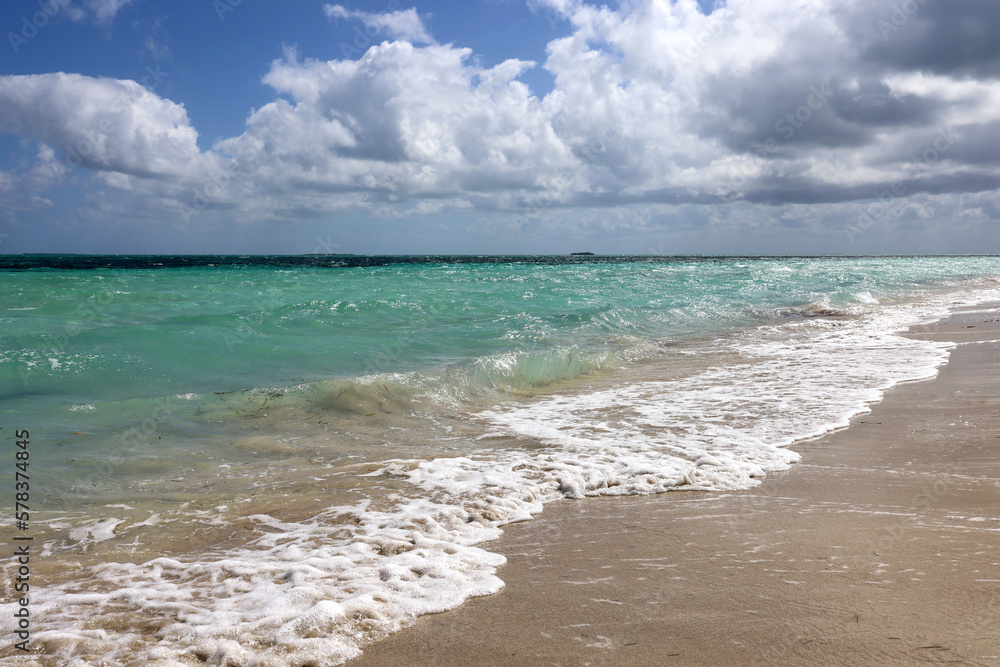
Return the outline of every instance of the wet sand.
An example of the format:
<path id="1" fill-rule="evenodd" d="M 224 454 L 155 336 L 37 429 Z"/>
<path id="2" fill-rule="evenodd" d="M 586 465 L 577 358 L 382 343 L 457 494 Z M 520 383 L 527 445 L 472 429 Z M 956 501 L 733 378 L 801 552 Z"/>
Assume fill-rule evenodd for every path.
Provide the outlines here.
<path id="1" fill-rule="evenodd" d="M 984 312 L 956 312 L 942 322 L 922 328 L 911 335 L 960 343 L 935 380 L 897 386 L 868 414 L 855 417 L 850 428 L 794 447 L 804 458 L 789 471 L 772 474 L 756 489 L 730 494 L 680 492 L 648 497 L 594 498 L 550 504 L 534 521 L 508 527 L 502 539 L 483 546 L 508 558 L 499 574 L 508 586 L 498 594 L 473 600 L 456 610 L 417 619 L 412 627 L 370 647 L 348 667 L 431 665 L 709 665 L 729 664 L 828 665 L 947 663 L 1000 666 L 1000 309 Z"/>

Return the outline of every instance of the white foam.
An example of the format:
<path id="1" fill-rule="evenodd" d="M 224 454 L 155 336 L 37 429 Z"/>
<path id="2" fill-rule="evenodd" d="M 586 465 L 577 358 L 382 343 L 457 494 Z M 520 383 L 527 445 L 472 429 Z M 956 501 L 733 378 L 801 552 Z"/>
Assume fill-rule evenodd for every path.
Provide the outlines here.
<path id="1" fill-rule="evenodd" d="M 678 489 L 735 490 L 757 485 L 769 471 L 785 469 L 800 457 L 786 446 L 843 426 L 896 383 L 933 376 L 952 345 L 897 336 L 903 326 L 940 317 L 958 297 L 952 293 L 918 306 L 881 306 L 864 316 L 832 319 L 814 318 L 761 328 L 716 341 L 703 349 L 707 359 L 738 357 L 739 362 L 709 366 L 676 380 L 642 381 L 600 390 L 557 394 L 474 415 L 487 431 L 530 438 L 543 446 L 522 450 L 483 450 L 462 457 L 391 461 L 372 474 L 412 483 L 411 497 L 394 495 L 328 510 L 311 520 L 293 524 L 262 514 L 240 520 L 255 522 L 258 537 L 244 547 L 197 559 L 159 558 L 140 564 L 109 562 L 94 568 L 78 581 L 43 588 L 33 597 L 34 641 L 101 658 L 108 664 L 149 661 L 258 665 L 338 664 L 359 654 L 364 645 L 408 625 L 418 615 L 451 609 L 471 596 L 494 593 L 504 585 L 495 572 L 505 558 L 476 546 L 499 536 L 503 525 L 538 514 L 544 503 L 564 497 L 648 493 Z M 136 615 L 157 634 L 112 633 L 95 621 L 95 614 Z M 103 519 L 72 531 L 75 540 L 98 542 L 113 535 L 119 519 Z M 10 633 L 13 606 L 0 606 L 5 632 Z M 1000 295 L 1000 291 L 965 298 L 973 301 Z"/>
<path id="2" fill-rule="evenodd" d="M 857 293 L 853 294 L 853 297 L 860 303 L 869 305 L 878 304 L 879 300 L 869 291 L 864 291 Z"/>
<path id="3" fill-rule="evenodd" d="M 93 522 L 83 526 L 76 528 L 69 533 L 71 539 L 81 543 L 81 545 L 100 542 L 110 539 L 115 536 L 115 528 L 124 521 L 116 518 L 109 518 Z"/>
<path id="4" fill-rule="evenodd" d="M 47 588 L 33 599 L 36 617 L 61 621 L 58 629 L 35 629 L 35 641 L 101 645 L 108 664 L 130 660 L 179 659 L 190 654 L 222 664 L 299 664 L 312 660 L 319 664 L 338 664 L 360 653 L 359 645 L 400 629 L 418 615 L 451 609 L 472 595 L 495 593 L 504 584 L 493 574 L 504 558 L 471 545 L 500 535 L 492 522 L 473 520 L 460 508 L 419 498 L 402 504 L 392 513 L 368 510 L 367 503 L 331 511 L 318 522 L 284 523 L 264 514 L 251 517 L 269 531 L 246 548 L 231 551 L 214 560 L 193 562 L 161 557 L 143 564 L 109 563 L 93 569 L 91 580 Z M 143 621 L 163 623 L 163 630 L 138 654 L 133 643 L 94 627 L 93 614 L 98 606 L 102 613 L 130 612 L 141 614 Z M 89 527 L 90 535 L 103 535 L 96 525 Z M 103 530 L 114 529 L 108 519 Z"/>

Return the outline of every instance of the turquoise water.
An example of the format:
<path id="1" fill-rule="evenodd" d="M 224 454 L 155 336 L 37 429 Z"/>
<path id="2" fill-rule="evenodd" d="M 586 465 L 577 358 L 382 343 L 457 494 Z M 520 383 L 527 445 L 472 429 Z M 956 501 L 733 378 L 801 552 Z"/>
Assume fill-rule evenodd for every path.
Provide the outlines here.
<path id="1" fill-rule="evenodd" d="M 786 445 L 840 426 L 897 381 L 927 377 L 947 356 L 946 346 L 901 339 L 898 329 L 943 314 L 949 304 L 993 297 L 1000 259 L 993 257 L 804 258 L 105 258 L 0 256 L 0 427 L 32 433 L 32 462 L 50 554 L 93 560 L 88 581 L 64 579 L 52 596 L 93 587 L 128 612 L 120 590 L 140 590 L 153 616 L 171 604 L 160 566 L 143 566 L 176 545 L 178 534 L 195 533 L 168 579 L 197 590 L 221 555 L 276 576 L 302 558 L 332 568 L 311 584 L 319 592 L 308 602 L 269 612 L 249 593 L 223 595 L 231 606 L 204 608 L 219 620 L 172 621 L 171 631 L 145 639 L 155 650 L 182 651 L 200 643 L 222 650 L 216 624 L 239 626 L 241 650 L 252 656 L 352 656 L 366 641 L 397 628 L 407 615 L 437 610 L 497 589 L 496 558 L 476 546 L 511 520 L 528 518 L 552 499 L 612 493 L 651 493 L 677 488 L 744 489 L 798 459 Z M 431 534 L 437 546 L 420 555 L 429 563 L 447 562 L 457 579 L 404 579 L 364 599 L 343 581 L 365 581 L 372 567 L 391 567 Z M 83 628 L 94 609 L 81 605 L 52 614 L 51 629 L 114 652 L 116 633 L 135 633 L 116 624 L 104 645 Z M 265 638 L 259 627 L 283 627 L 325 600 L 328 630 L 279 641 Z M 349 609 L 375 610 L 381 620 L 371 632 L 351 626 Z M 371 556 L 357 556 L 357 544 L 375 545 Z M 136 563 L 133 569 L 114 569 L 103 561 Z M 292 595 L 274 582 L 268 595 Z M 243 539 L 233 527 L 254 525 Z"/>
<path id="2" fill-rule="evenodd" d="M 0 312 L 0 404 L 47 429 L 49 416 L 72 405 L 284 385 L 310 380 L 428 369 L 508 352 L 542 357 L 555 351 L 578 348 L 588 353 L 626 337 L 662 339 L 695 335 L 765 321 L 788 309 L 816 302 L 849 307 L 865 293 L 889 301 L 936 285 L 996 272 L 995 258 L 902 258 L 898 259 L 712 260 L 583 263 L 544 265 L 522 262 L 499 264 L 451 264 L 441 261 L 363 268 L 280 268 L 253 265 L 150 270 L 46 270 L 0 272 L 3 306 Z M 538 371 L 539 383 L 564 371 L 557 364 Z"/>

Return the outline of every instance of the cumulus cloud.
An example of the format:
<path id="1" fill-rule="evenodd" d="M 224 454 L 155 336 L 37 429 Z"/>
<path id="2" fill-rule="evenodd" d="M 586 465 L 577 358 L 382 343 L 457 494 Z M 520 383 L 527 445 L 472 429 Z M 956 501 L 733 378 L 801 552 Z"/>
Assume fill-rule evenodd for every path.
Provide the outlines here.
<path id="1" fill-rule="evenodd" d="M 488 69 L 470 63 L 471 51 L 442 44 L 419 48 L 405 42 L 388 42 L 372 47 L 359 61 L 298 61 L 294 52 L 273 64 L 264 81 L 278 92 L 291 96 L 293 103 L 280 100 L 264 106 L 250 117 L 244 135 L 220 142 L 213 148 L 240 163 L 242 171 L 263 189 L 328 199 L 339 197 L 370 202 L 471 197 L 486 202 L 514 191 L 540 190 L 551 186 L 560 169 L 572 167 L 576 160 L 568 146 L 556 136 L 547 109 L 516 77 L 533 63 L 510 60 Z"/>
<path id="2" fill-rule="evenodd" d="M 19 170 L 7 171 L 0 171 L 0 207 L 8 211 L 27 210 L 50 207 L 53 203 L 41 193 L 62 182 L 67 178 L 68 168 L 56 158 L 55 150 L 43 144 L 38 146 L 37 153 L 32 164 Z"/>
<path id="3" fill-rule="evenodd" d="M 491 68 L 478 66 L 469 50 L 433 44 L 421 48 L 397 41 L 373 47 L 358 60 L 299 61 L 294 53 L 273 64 L 264 82 L 294 101 L 268 104 L 249 119 L 247 134 L 218 144 L 217 149 L 232 154 L 255 146 L 254 157 L 246 163 L 263 189 L 277 183 L 302 195 L 370 202 L 429 200 L 500 209 L 663 203 L 763 202 L 834 202 L 873 198 L 878 190 L 902 182 L 909 192 L 992 189 L 995 154 L 977 141 L 975 165 L 958 161 L 972 149 L 962 147 L 963 139 L 983 134 L 993 117 L 998 89 L 993 80 L 968 77 L 989 58 L 989 46 L 972 44 L 966 55 L 942 57 L 939 74 L 916 66 L 934 56 L 930 45 L 919 46 L 921 6 L 898 26 L 901 45 L 908 24 L 923 56 L 900 60 L 859 54 L 871 51 L 879 14 L 869 3 L 804 0 L 793 13 L 777 0 L 734 0 L 706 16 L 694 0 L 650 1 L 612 8 L 565 0 L 537 1 L 538 7 L 565 16 L 572 26 L 570 35 L 551 41 L 544 67 L 555 77 L 555 89 L 541 100 L 516 78 L 534 63 L 511 60 Z M 280 119 L 280 127 L 267 142 L 260 139 L 261 125 Z M 326 6 L 330 17 L 362 18 L 339 5 Z M 943 127 L 948 145 L 933 148 Z"/>
<path id="4" fill-rule="evenodd" d="M 330 19 L 345 19 L 361 21 L 371 34 L 384 34 L 393 39 L 406 41 L 416 44 L 431 44 L 435 42 L 424 25 L 415 8 L 385 13 L 373 13 L 356 10 L 349 10 L 338 4 L 325 4 L 324 11 Z"/>
<path id="5" fill-rule="evenodd" d="M 161 98 L 133 81 L 89 77 L 75 74 L 54 73 L 40 75 L 0 76 L 0 129 L 44 142 L 58 148 L 66 164 L 100 171 L 152 178 L 176 178 L 196 168 L 202 156 L 196 144 L 197 134 L 190 124 L 183 106 Z"/>
<path id="6" fill-rule="evenodd" d="M 814 224 L 828 224 L 834 215 L 805 215 L 798 206 L 818 206 L 847 215 L 890 193 L 894 214 L 918 222 L 929 208 L 921 198 L 995 193 L 1000 184 L 1000 146 L 994 141 L 1000 97 L 997 43 L 983 29 L 1000 19 L 993 4 L 961 0 L 951 14 L 932 1 L 908 0 L 890 6 L 861 0 L 800 0 L 793 11 L 780 0 L 730 0 L 706 15 L 695 0 L 647 0 L 611 7 L 574 0 L 532 0 L 536 9 L 562 17 L 565 34 L 549 43 L 544 64 L 512 59 L 492 66 L 483 64 L 470 49 L 434 43 L 415 9 L 378 14 L 325 5 L 329 18 L 360 21 L 369 31 L 391 37 L 354 59 L 303 59 L 291 49 L 263 77 L 276 99 L 249 114 L 244 132 L 201 152 L 183 106 L 149 93 L 136 83 L 61 74 L 0 78 L 0 128 L 42 141 L 101 175 L 103 183 L 195 210 L 239 211 L 266 219 L 308 219 L 355 207 L 387 216 L 478 210 L 532 215 L 584 208 L 744 206 L 738 220 L 759 205 L 776 206 Z M 542 98 L 518 78 L 531 67 L 543 67 L 554 77 L 554 88 Z M 714 216 L 685 210 L 706 225 L 722 224 Z M 790 218 L 779 217 L 778 227 L 794 228 Z M 988 201 L 973 208 L 993 215 Z"/>

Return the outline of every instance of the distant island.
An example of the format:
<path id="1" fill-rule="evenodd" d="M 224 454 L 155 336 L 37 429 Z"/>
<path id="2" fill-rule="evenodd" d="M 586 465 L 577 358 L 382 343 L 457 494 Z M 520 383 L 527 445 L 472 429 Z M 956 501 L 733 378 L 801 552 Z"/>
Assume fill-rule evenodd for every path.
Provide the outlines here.
<path id="1" fill-rule="evenodd" d="M 596 253 L 590 252 L 573 252 L 569 254 L 572 256 L 591 255 L 591 256 L 595 254 Z"/>

